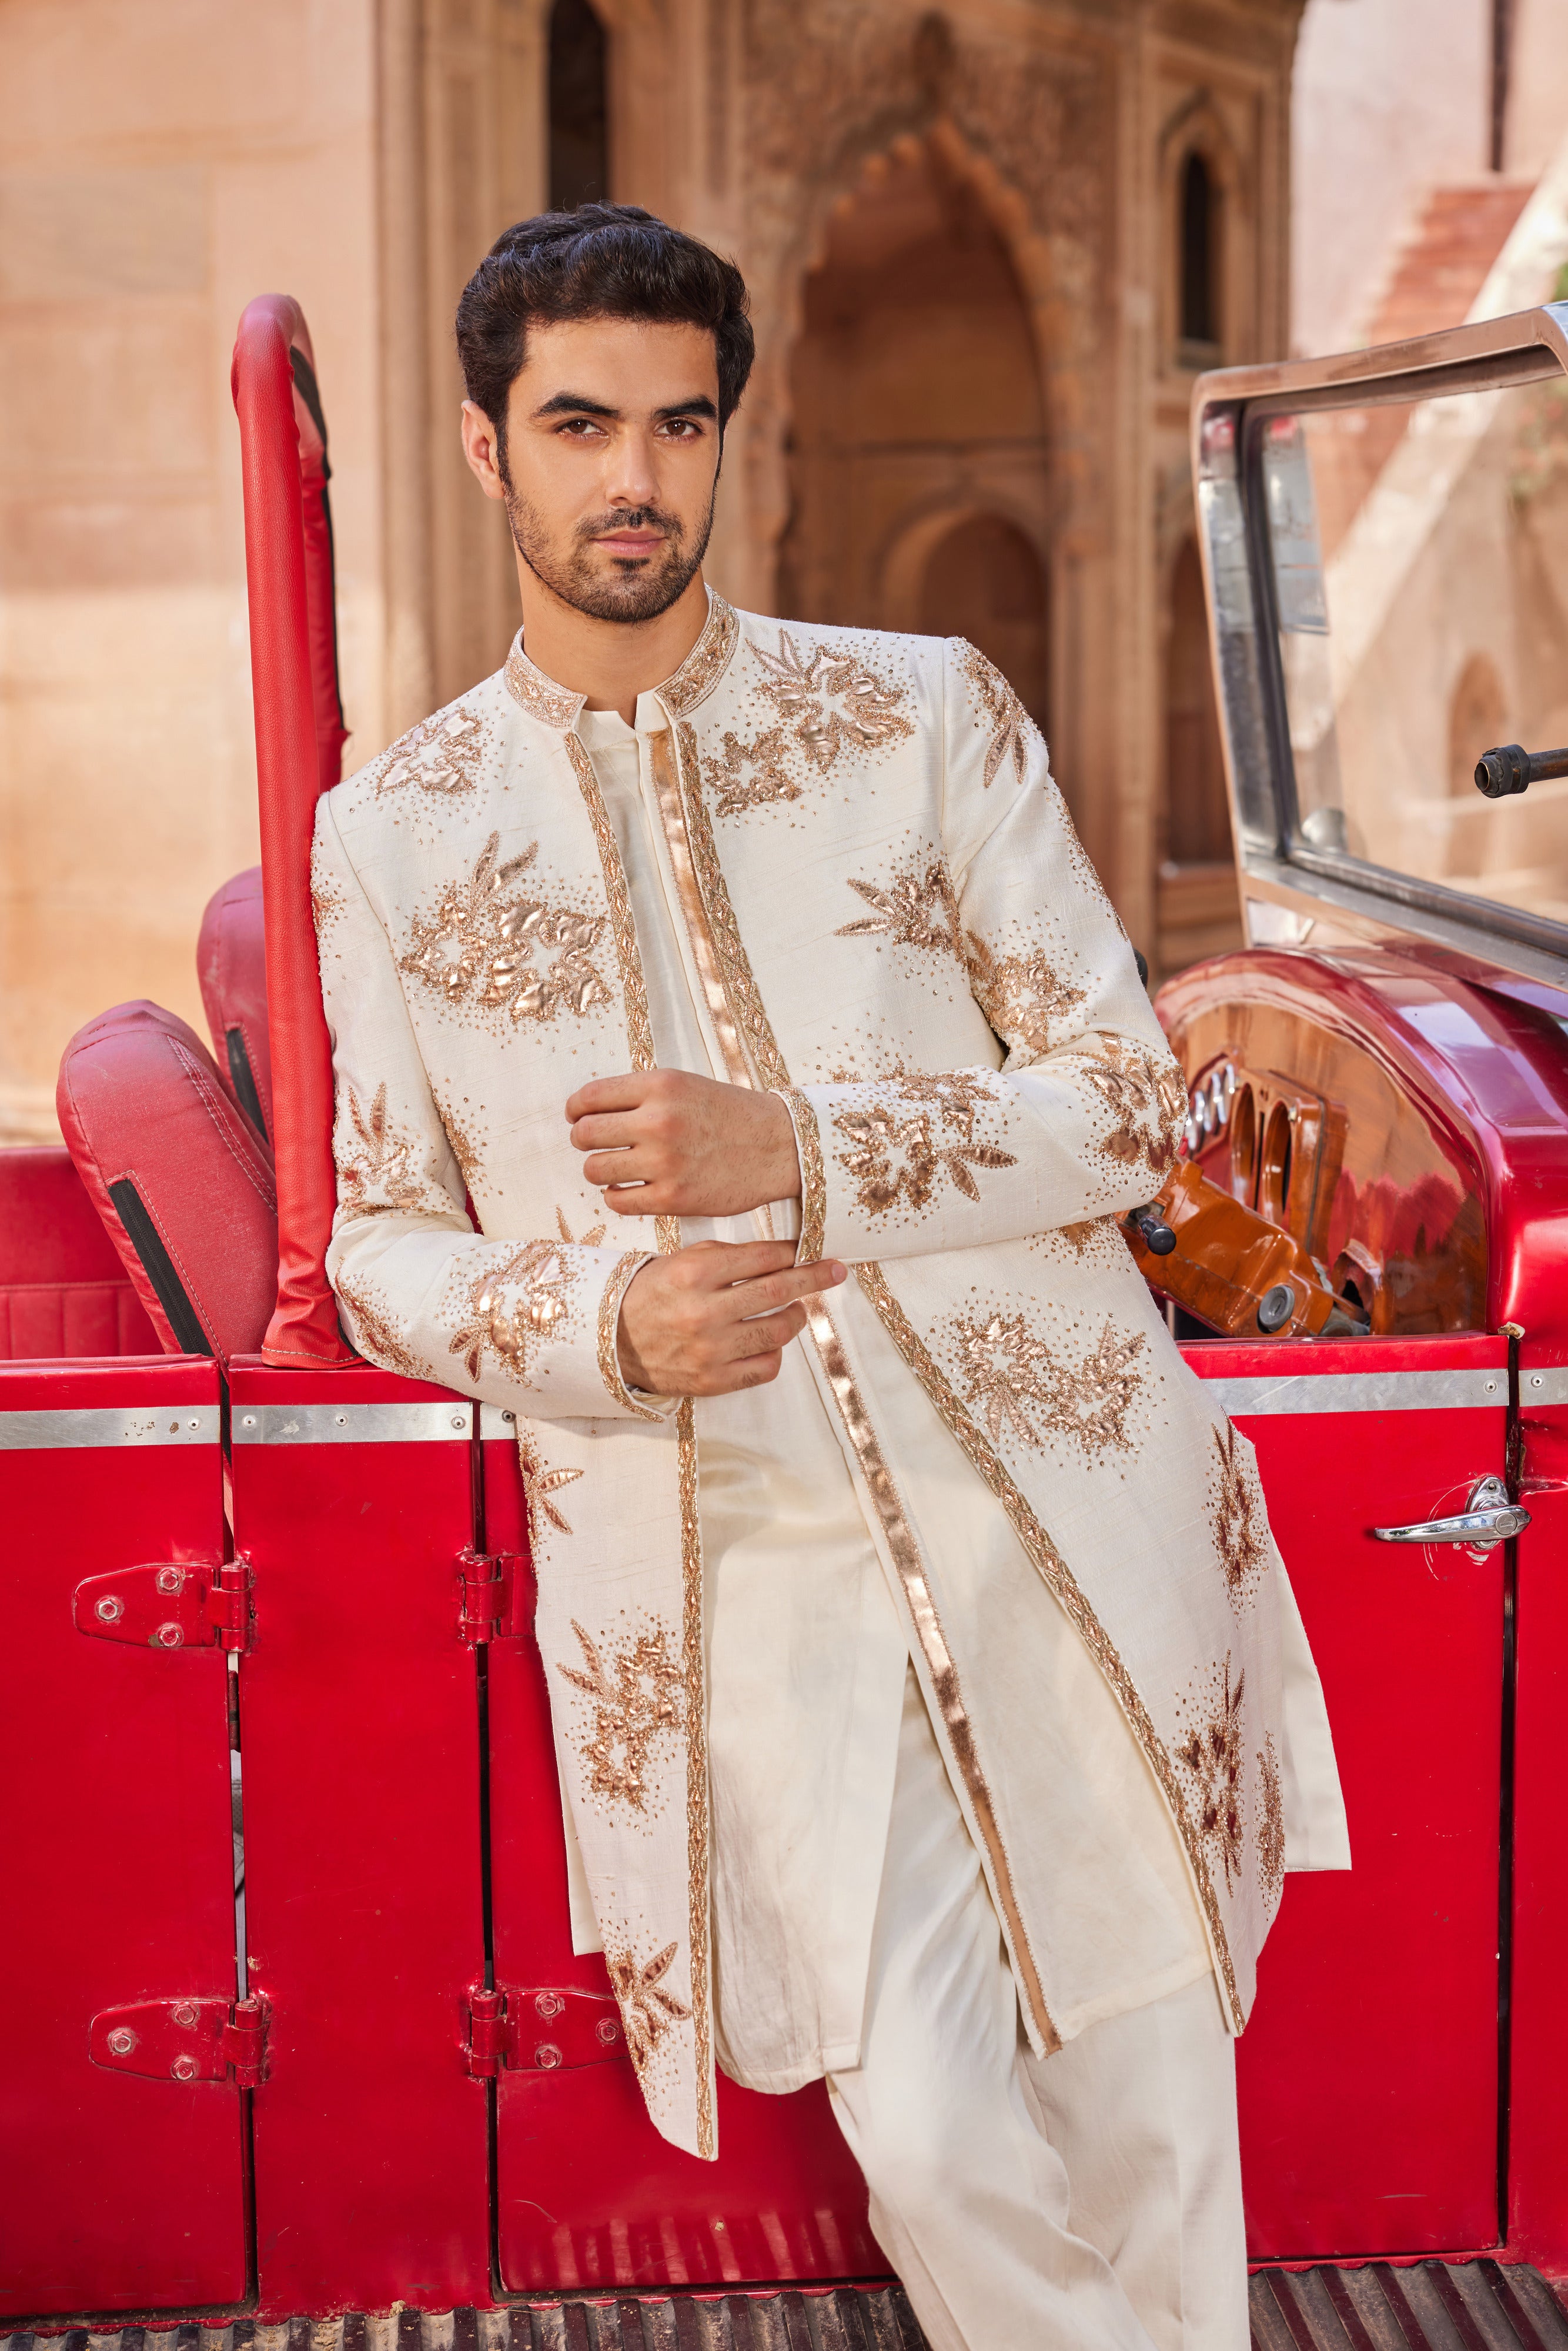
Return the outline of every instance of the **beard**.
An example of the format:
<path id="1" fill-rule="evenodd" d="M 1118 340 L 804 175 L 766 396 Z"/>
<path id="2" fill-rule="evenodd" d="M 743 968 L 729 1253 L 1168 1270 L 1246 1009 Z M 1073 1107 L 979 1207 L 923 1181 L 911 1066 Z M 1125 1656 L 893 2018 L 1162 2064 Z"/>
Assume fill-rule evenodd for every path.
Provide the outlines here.
<path id="1" fill-rule="evenodd" d="M 653 506 L 609 511 L 576 523 L 564 545 L 552 535 L 542 516 L 506 481 L 504 494 L 511 534 L 519 556 L 543 584 L 573 609 L 597 620 L 625 623 L 647 622 L 660 616 L 680 599 L 703 563 L 713 527 L 717 477 L 695 542 L 688 542 L 685 527 L 677 516 Z M 647 557 L 628 560 L 603 558 L 594 544 L 601 535 L 625 528 L 657 529 L 664 534 L 662 547 Z"/>

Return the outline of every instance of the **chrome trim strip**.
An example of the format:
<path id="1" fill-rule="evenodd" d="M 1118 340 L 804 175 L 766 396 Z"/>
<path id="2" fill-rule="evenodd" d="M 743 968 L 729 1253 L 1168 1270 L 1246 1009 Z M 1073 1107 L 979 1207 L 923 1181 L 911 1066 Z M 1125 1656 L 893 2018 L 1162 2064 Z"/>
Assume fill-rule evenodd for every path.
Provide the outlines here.
<path id="1" fill-rule="evenodd" d="M 473 1433 L 475 1405 L 455 1395 L 447 1402 L 319 1405 L 292 1406 L 253 1405 L 235 1406 L 230 1422 L 233 1445 L 400 1444 L 467 1440 Z"/>
<path id="2" fill-rule="evenodd" d="M 20 1451 L 216 1445 L 221 1433 L 218 1406 L 172 1405 L 163 1407 L 109 1407 L 0 1411 L 0 1450 Z"/>
<path id="3" fill-rule="evenodd" d="M 1411 1371 L 1282 1374 L 1280 1377 L 1207 1377 L 1198 1373 L 1204 1392 L 1233 1419 L 1293 1415 L 1506 1407 L 1508 1394 L 1507 1370 L 1500 1366 L 1491 1370 Z"/>
<path id="4" fill-rule="evenodd" d="M 1521 1372 L 1520 1385 L 1520 1406 L 1521 1413 L 1526 1414 L 1533 1407 L 1555 1406 L 1568 1404 L 1568 1364 Z"/>
<path id="5" fill-rule="evenodd" d="M 479 1405 L 479 1432 L 481 1438 L 487 1441 L 507 1438 L 517 1441 L 518 1436 L 517 1418 L 515 1411 L 486 1403 Z"/>

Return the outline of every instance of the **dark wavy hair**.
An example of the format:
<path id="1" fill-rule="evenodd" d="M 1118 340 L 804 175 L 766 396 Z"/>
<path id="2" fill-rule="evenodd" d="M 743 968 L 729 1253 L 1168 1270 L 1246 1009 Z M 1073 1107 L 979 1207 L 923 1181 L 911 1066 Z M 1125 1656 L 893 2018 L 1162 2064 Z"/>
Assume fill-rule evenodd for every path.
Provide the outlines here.
<path id="1" fill-rule="evenodd" d="M 506 229 L 476 270 L 460 298 L 455 319 L 456 343 L 467 394 L 495 425 L 501 469 L 506 467 L 506 412 L 510 387 L 524 365 L 528 324 L 616 318 L 695 325 L 713 333 L 716 352 L 721 433 L 738 405 L 754 360 L 754 340 L 746 285 L 736 265 L 639 207 L 593 201 L 570 213 L 545 213 Z"/>

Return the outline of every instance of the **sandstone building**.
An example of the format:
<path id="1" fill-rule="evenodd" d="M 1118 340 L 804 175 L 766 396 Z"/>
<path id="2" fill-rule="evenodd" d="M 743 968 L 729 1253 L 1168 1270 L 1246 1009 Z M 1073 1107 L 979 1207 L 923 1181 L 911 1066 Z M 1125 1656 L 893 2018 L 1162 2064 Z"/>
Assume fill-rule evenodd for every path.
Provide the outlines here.
<path id="1" fill-rule="evenodd" d="M 471 263 L 509 219 L 594 193 L 647 204 L 736 255 L 753 287 L 758 367 L 729 444 L 711 576 L 735 600 L 807 626 L 835 622 L 967 633 L 1004 665 L 1049 733 L 1058 774 L 1135 942 L 1165 970 L 1235 937 L 1235 903 L 1186 465 L 1187 399 L 1197 370 L 1286 349 L 1290 84 L 1298 0 L 9 0 L 0 17 L 0 66 L 10 100 L 0 133 L 0 1134 L 51 1133 L 53 1069 L 70 1029 L 113 1000 L 143 992 L 195 1017 L 193 943 L 205 895 L 256 855 L 236 441 L 226 376 L 235 320 L 255 292 L 293 292 L 310 320 L 331 434 L 346 705 L 356 760 L 497 664 L 516 624 L 515 586 L 498 511 L 477 496 L 460 461 L 450 314 Z"/>

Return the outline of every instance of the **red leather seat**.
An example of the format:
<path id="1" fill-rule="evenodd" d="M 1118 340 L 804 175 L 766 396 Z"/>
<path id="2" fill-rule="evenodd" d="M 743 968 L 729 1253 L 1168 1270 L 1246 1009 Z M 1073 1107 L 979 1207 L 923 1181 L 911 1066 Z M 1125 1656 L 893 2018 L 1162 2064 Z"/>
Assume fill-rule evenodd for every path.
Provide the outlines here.
<path id="1" fill-rule="evenodd" d="M 160 1343 L 67 1151 L 57 1145 L 12 1148 L 0 1152 L 0 1360 L 123 1355 L 158 1353 Z"/>
<path id="2" fill-rule="evenodd" d="M 70 1156 L 166 1352 L 212 1353 L 222 1362 L 260 1347 L 277 1295 L 277 1216 L 270 1153 L 249 1119 L 238 1111 L 210 1053 L 184 1022 L 143 1000 L 117 1007 L 82 1029 L 65 1050 L 56 1094 L 59 1121 Z"/>
<path id="3" fill-rule="evenodd" d="M 268 1035 L 261 867 L 256 866 L 235 876 L 215 893 L 204 911 L 197 948 L 198 978 L 214 1055 L 229 1092 L 264 1138 L 270 1142 L 273 1133 L 271 1067 Z"/>

